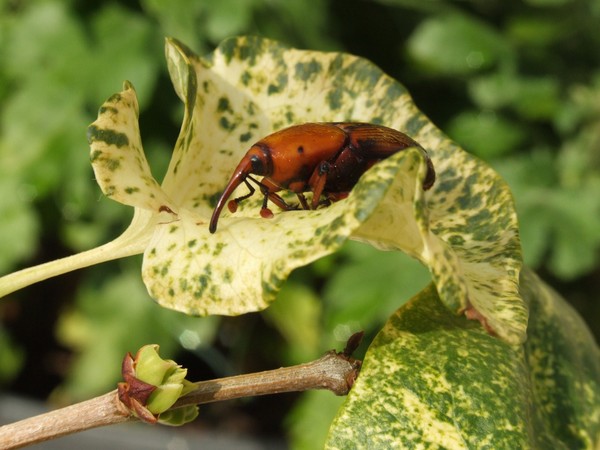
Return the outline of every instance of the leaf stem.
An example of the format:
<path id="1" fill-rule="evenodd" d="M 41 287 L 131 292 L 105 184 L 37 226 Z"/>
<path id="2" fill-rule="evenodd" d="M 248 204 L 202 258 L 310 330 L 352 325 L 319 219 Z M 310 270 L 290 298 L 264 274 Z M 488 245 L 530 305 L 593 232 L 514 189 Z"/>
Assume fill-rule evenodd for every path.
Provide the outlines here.
<path id="1" fill-rule="evenodd" d="M 112 241 L 98 247 L 73 255 L 11 273 L 0 278 L 0 298 L 29 285 L 78 269 L 120 258 L 135 255 L 143 252 L 148 242 L 152 228 L 152 213 L 136 208 L 133 219 L 129 227 L 118 237 Z"/>
<path id="2" fill-rule="evenodd" d="M 253 396 L 317 389 L 327 389 L 338 395 L 346 395 L 358 373 L 361 363 L 342 353 L 331 351 L 311 362 L 290 367 L 243 375 L 198 382 L 194 391 L 178 400 L 173 408 Z M 101 396 L 57 410 L 0 427 L 0 449 L 15 449 L 93 428 L 136 420 L 118 399 L 117 391 L 115 390 Z"/>

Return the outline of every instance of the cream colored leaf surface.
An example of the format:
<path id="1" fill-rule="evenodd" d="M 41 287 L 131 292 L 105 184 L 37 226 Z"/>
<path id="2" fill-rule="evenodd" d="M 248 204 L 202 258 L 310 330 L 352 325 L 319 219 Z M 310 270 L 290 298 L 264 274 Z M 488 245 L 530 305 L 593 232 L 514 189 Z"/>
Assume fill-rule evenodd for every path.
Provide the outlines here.
<path id="1" fill-rule="evenodd" d="M 97 181 L 105 195 L 115 200 L 128 205 L 157 212 L 161 206 L 169 205 L 169 201 L 157 182 L 152 176 L 142 147 L 138 121 L 139 109 L 134 87 L 126 81 L 123 91 L 110 97 L 100 108 L 98 118 L 88 129 L 88 139 L 90 144 L 92 165 Z"/>
<path id="2" fill-rule="evenodd" d="M 429 266 L 444 303 L 456 313 L 466 312 L 484 323 L 492 331 L 510 342 L 523 340 L 528 314 L 516 287 L 521 261 L 515 214 L 510 193 L 498 176 L 489 168 L 454 145 L 417 110 L 405 89 L 367 61 L 347 54 L 294 50 L 272 41 L 255 38 L 237 38 L 226 41 L 208 58 L 199 58 L 175 40 L 167 40 L 166 52 L 177 93 L 186 103 L 186 117 L 163 188 L 174 203 L 179 223 L 158 230 L 144 260 L 144 276 L 149 289 L 162 305 L 193 313 L 240 313 L 266 307 L 290 271 L 335 250 L 348 237 L 369 242 L 381 248 L 405 251 Z M 345 120 L 376 122 L 408 133 L 426 149 L 433 161 L 439 178 L 431 191 L 423 192 L 420 185 L 426 170 L 417 150 L 404 152 L 369 170 L 348 199 L 322 210 L 281 212 L 274 208 L 275 218 L 267 221 L 258 215 L 260 200 L 258 195 L 242 203 L 236 214 L 223 213 L 214 236 L 207 234 L 207 223 L 216 201 L 240 159 L 254 142 L 274 131 L 291 124 L 313 121 L 340 121 Z M 233 196 L 248 192 L 242 185 Z M 184 68 L 194 68 L 192 77 Z"/>
<path id="3" fill-rule="evenodd" d="M 600 443 L 600 353 L 589 330 L 575 311 L 529 270 L 524 270 L 520 285 L 533 313 L 525 345 L 511 345 L 489 336 L 472 322 L 447 314 L 433 283 L 396 312 L 372 343 L 365 357 L 361 373 L 331 427 L 327 449 L 366 448 L 428 448 L 463 449 L 481 448 L 534 449 L 595 449 Z"/>
<path id="4" fill-rule="evenodd" d="M 453 144 L 418 111 L 404 88 L 366 60 L 347 54 L 295 50 L 266 39 L 241 37 L 225 41 L 209 56 L 201 59 L 179 42 L 170 39 L 165 43 L 168 66 L 177 93 L 185 105 L 184 122 L 161 190 L 150 175 L 141 147 L 136 120 L 137 106 L 132 88 L 107 102 L 92 129 L 94 166 L 103 191 L 121 202 L 162 212 L 144 258 L 143 277 L 150 292 L 162 305 L 192 314 L 239 314 L 266 308 L 292 270 L 334 251 L 348 238 L 366 241 L 382 249 L 405 251 L 429 267 L 443 303 L 452 311 L 481 321 L 489 331 L 513 343 L 523 342 L 528 312 L 517 291 L 521 257 L 514 209 L 508 188 L 491 169 Z M 252 144 L 273 131 L 295 123 L 353 121 L 379 123 L 407 133 L 425 148 L 438 172 L 435 186 L 425 193 L 421 187 L 426 171 L 422 149 L 407 149 L 376 165 L 361 178 L 349 198 L 317 211 L 280 211 L 273 205 L 274 219 L 260 218 L 260 194 L 242 202 L 236 213 L 223 212 L 214 235 L 208 233 L 208 222 L 217 200 L 241 158 Z M 243 184 L 234 192 L 233 197 L 249 192 Z"/>

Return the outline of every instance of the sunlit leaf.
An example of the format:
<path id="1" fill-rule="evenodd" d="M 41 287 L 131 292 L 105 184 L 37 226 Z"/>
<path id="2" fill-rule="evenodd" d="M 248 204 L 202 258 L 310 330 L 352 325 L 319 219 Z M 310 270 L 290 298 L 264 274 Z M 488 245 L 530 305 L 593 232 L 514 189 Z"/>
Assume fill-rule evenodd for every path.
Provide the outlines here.
<path id="1" fill-rule="evenodd" d="M 349 237 L 388 250 L 400 250 L 420 260 L 430 269 L 444 304 L 453 311 L 480 320 L 488 330 L 514 343 L 523 340 L 527 311 L 516 290 L 521 256 L 510 192 L 493 171 L 455 146 L 418 112 L 405 89 L 367 61 L 347 54 L 292 50 L 272 41 L 255 38 L 239 38 L 226 41 L 208 58 L 201 59 L 177 41 L 167 40 L 166 54 L 176 90 L 186 106 L 184 120 L 169 169 L 160 189 L 150 176 L 145 159 L 140 154 L 139 134 L 135 122 L 137 108 L 131 87 L 111 98 L 90 130 L 96 148 L 104 142 L 106 149 L 92 154 L 97 177 L 105 193 L 118 200 L 162 215 L 145 252 L 142 272 L 149 291 L 162 305 L 192 314 L 239 314 L 265 308 L 273 299 L 291 270 L 336 250 Z M 316 211 L 277 212 L 271 221 L 258 216 L 259 196 L 242 203 L 236 214 L 223 213 L 216 235 L 208 234 L 207 223 L 216 199 L 249 145 L 269 133 L 295 122 L 352 120 L 380 123 L 406 132 L 428 150 L 439 177 L 432 191 L 422 191 L 426 168 L 421 148 L 405 150 L 376 165 L 364 176 L 347 199 Z M 112 132 L 109 121 L 118 125 Z M 131 165 L 132 171 L 120 170 Z"/>
<path id="2" fill-rule="evenodd" d="M 105 195 L 124 204 L 158 212 L 161 206 L 167 206 L 169 201 L 152 175 L 142 147 L 138 122 L 139 109 L 134 89 L 129 83 L 125 83 L 125 89 L 122 93 L 114 95 L 106 101 L 100 110 L 98 118 L 89 128 L 88 133 L 91 146 L 91 159 L 96 179 Z"/>
<path id="3" fill-rule="evenodd" d="M 521 279 L 522 292 L 532 311 L 527 343 L 522 346 L 513 346 L 487 335 L 466 319 L 447 315 L 433 285 L 421 292 L 393 315 L 370 347 L 359 377 L 332 426 L 327 448 L 449 448 L 456 449 L 479 448 L 595 448 L 600 431 L 600 353 L 589 330 L 574 311 L 528 269 Z"/>

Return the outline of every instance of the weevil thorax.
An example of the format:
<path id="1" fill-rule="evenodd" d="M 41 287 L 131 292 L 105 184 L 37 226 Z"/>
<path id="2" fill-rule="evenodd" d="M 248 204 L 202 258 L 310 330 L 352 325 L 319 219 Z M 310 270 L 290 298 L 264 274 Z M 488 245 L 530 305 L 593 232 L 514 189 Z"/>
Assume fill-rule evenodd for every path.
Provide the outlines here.
<path id="1" fill-rule="evenodd" d="M 286 189 L 296 193 L 308 190 L 308 180 L 319 163 L 330 160 L 346 146 L 347 136 L 345 132 L 339 128 L 325 123 L 307 123 L 289 127 L 269 135 L 256 144 L 268 149 L 271 158 L 272 170 L 266 178 L 275 185 L 282 189 Z"/>

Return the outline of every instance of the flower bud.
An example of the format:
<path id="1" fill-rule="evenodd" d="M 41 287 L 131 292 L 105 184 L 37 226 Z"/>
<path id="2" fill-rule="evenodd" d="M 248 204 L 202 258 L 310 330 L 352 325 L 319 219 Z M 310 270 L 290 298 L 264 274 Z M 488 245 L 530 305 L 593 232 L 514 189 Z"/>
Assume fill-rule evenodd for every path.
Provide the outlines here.
<path id="1" fill-rule="evenodd" d="M 193 390 L 195 385 L 185 379 L 188 370 L 178 365 L 175 361 L 162 359 L 158 353 L 159 345 L 146 345 L 139 350 L 133 360 L 130 355 L 126 357 L 123 369 L 123 375 L 126 382 L 120 384 L 120 399 L 133 410 L 135 415 L 146 421 L 156 422 L 156 417 L 168 410 L 182 396 Z M 194 419 L 198 414 L 196 406 L 188 406 L 167 414 L 158 420 L 163 424 L 180 425 Z M 149 387 L 141 390 L 138 386 Z M 154 417 L 153 421 L 148 419 Z"/>

